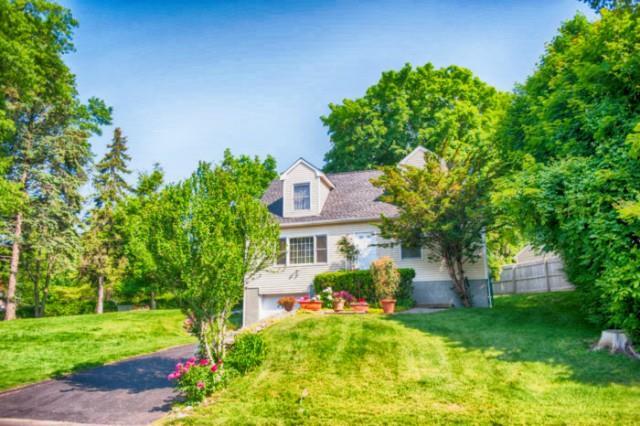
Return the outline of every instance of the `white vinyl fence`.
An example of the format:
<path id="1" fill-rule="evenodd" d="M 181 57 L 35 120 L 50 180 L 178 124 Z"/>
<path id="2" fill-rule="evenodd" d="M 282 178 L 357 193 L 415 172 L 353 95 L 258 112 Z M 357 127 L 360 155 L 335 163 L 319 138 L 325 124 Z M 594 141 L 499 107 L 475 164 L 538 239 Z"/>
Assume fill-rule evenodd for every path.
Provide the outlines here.
<path id="1" fill-rule="evenodd" d="M 501 272 L 500 281 L 493 283 L 493 290 L 494 294 L 505 294 L 545 292 L 573 290 L 574 286 L 567 280 L 563 270 L 563 264 L 560 258 L 555 257 L 547 259 L 528 263 L 505 265 Z"/>

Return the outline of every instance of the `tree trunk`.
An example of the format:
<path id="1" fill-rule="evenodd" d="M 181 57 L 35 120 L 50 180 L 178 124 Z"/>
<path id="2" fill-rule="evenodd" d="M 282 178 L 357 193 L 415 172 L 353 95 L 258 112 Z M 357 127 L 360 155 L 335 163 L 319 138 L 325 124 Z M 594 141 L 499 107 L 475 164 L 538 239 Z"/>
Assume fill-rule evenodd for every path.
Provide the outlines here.
<path id="1" fill-rule="evenodd" d="M 96 314 L 102 314 L 103 312 L 104 296 L 104 278 L 101 274 L 98 278 L 97 300 L 96 309 Z"/>
<path id="2" fill-rule="evenodd" d="M 456 259 L 448 257 L 445 257 L 445 262 L 447 266 L 450 277 L 452 279 L 454 292 L 458 295 L 464 307 L 471 307 L 472 303 L 466 284 L 464 271 L 461 259 Z"/>
<path id="3" fill-rule="evenodd" d="M 41 301 L 40 300 L 40 293 L 39 284 L 38 280 L 34 280 L 34 316 L 37 318 L 41 317 L 40 308 Z"/>
<path id="4" fill-rule="evenodd" d="M 151 310 L 155 310 L 156 308 L 156 304 L 155 291 L 151 291 L 150 296 L 150 308 Z"/>
<path id="5" fill-rule="evenodd" d="M 40 288 L 39 283 L 40 285 L 40 260 L 36 260 L 35 270 L 31 277 L 33 282 L 34 300 L 34 315 L 37 319 L 42 316 L 41 309 Z"/>
<path id="6" fill-rule="evenodd" d="M 16 317 L 16 302 L 15 298 L 17 283 L 17 277 L 19 266 L 20 254 L 21 246 L 20 242 L 22 231 L 22 219 L 23 221 L 22 213 L 19 212 L 16 216 L 14 234 L 14 238 L 12 246 L 12 251 L 10 263 L 10 271 L 8 283 L 6 302 L 5 320 L 14 320 Z"/>

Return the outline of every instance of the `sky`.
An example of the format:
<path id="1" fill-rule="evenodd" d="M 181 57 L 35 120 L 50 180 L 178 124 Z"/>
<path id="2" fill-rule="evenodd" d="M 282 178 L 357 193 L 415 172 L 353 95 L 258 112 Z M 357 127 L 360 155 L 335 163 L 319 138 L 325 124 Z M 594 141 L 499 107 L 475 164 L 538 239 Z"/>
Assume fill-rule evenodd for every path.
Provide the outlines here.
<path id="1" fill-rule="evenodd" d="M 532 73 L 546 43 L 554 37 L 560 24 L 580 11 L 590 17 L 595 15 L 578 0 L 484 1 L 301 1 L 156 1 L 64 0 L 80 24 L 74 39 L 76 50 L 65 58 L 76 77 L 81 98 L 100 97 L 114 108 L 114 126 L 121 127 L 128 138 L 133 182 L 137 173 L 151 168 L 156 161 L 164 168 L 168 181 L 184 180 L 195 168 L 198 161 L 219 162 L 226 147 L 235 154 L 274 155 L 282 172 L 300 156 L 322 167 L 324 153 L 330 149 L 329 137 L 319 118 L 329 112 L 328 104 L 362 96 L 367 88 L 377 82 L 383 70 L 400 69 L 406 62 L 416 66 L 431 62 L 438 67 L 457 65 L 467 67 L 483 80 L 501 90 L 508 91 Z M 112 135 L 112 128 L 106 128 L 102 136 L 92 138 L 94 152 L 99 159 Z"/>

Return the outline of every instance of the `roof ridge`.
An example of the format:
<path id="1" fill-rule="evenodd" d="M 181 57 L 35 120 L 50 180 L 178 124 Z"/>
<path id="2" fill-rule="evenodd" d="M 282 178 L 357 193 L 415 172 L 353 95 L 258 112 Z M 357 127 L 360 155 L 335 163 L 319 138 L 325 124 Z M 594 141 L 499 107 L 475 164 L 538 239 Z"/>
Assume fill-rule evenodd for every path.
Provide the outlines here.
<path id="1" fill-rule="evenodd" d="M 365 170 L 360 170 L 352 171 L 340 172 L 330 173 L 326 173 L 327 176 L 330 176 L 344 174 L 352 174 L 370 172 L 377 172 L 380 170 L 372 169 L 369 169 Z"/>

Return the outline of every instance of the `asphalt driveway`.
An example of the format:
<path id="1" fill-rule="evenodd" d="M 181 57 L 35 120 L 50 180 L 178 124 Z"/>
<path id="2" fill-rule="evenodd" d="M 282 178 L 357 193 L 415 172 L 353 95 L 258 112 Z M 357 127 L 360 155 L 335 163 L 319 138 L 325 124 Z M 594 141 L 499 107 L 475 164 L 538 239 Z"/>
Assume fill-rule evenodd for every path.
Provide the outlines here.
<path id="1" fill-rule="evenodd" d="M 146 425 L 160 418 L 170 410 L 171 401 L 177 396 L 171 384 L 166 378 L 178 361 L 189 357 L 193 354 L 194 346 L 189 345 L 169 349 L 92 369 L 77 373 L 61 379 L 51 380 L 34 385 L 0 394 L 0 426 L 17 425 L 56 424 L 52 422 L 109 425 Z"/>

